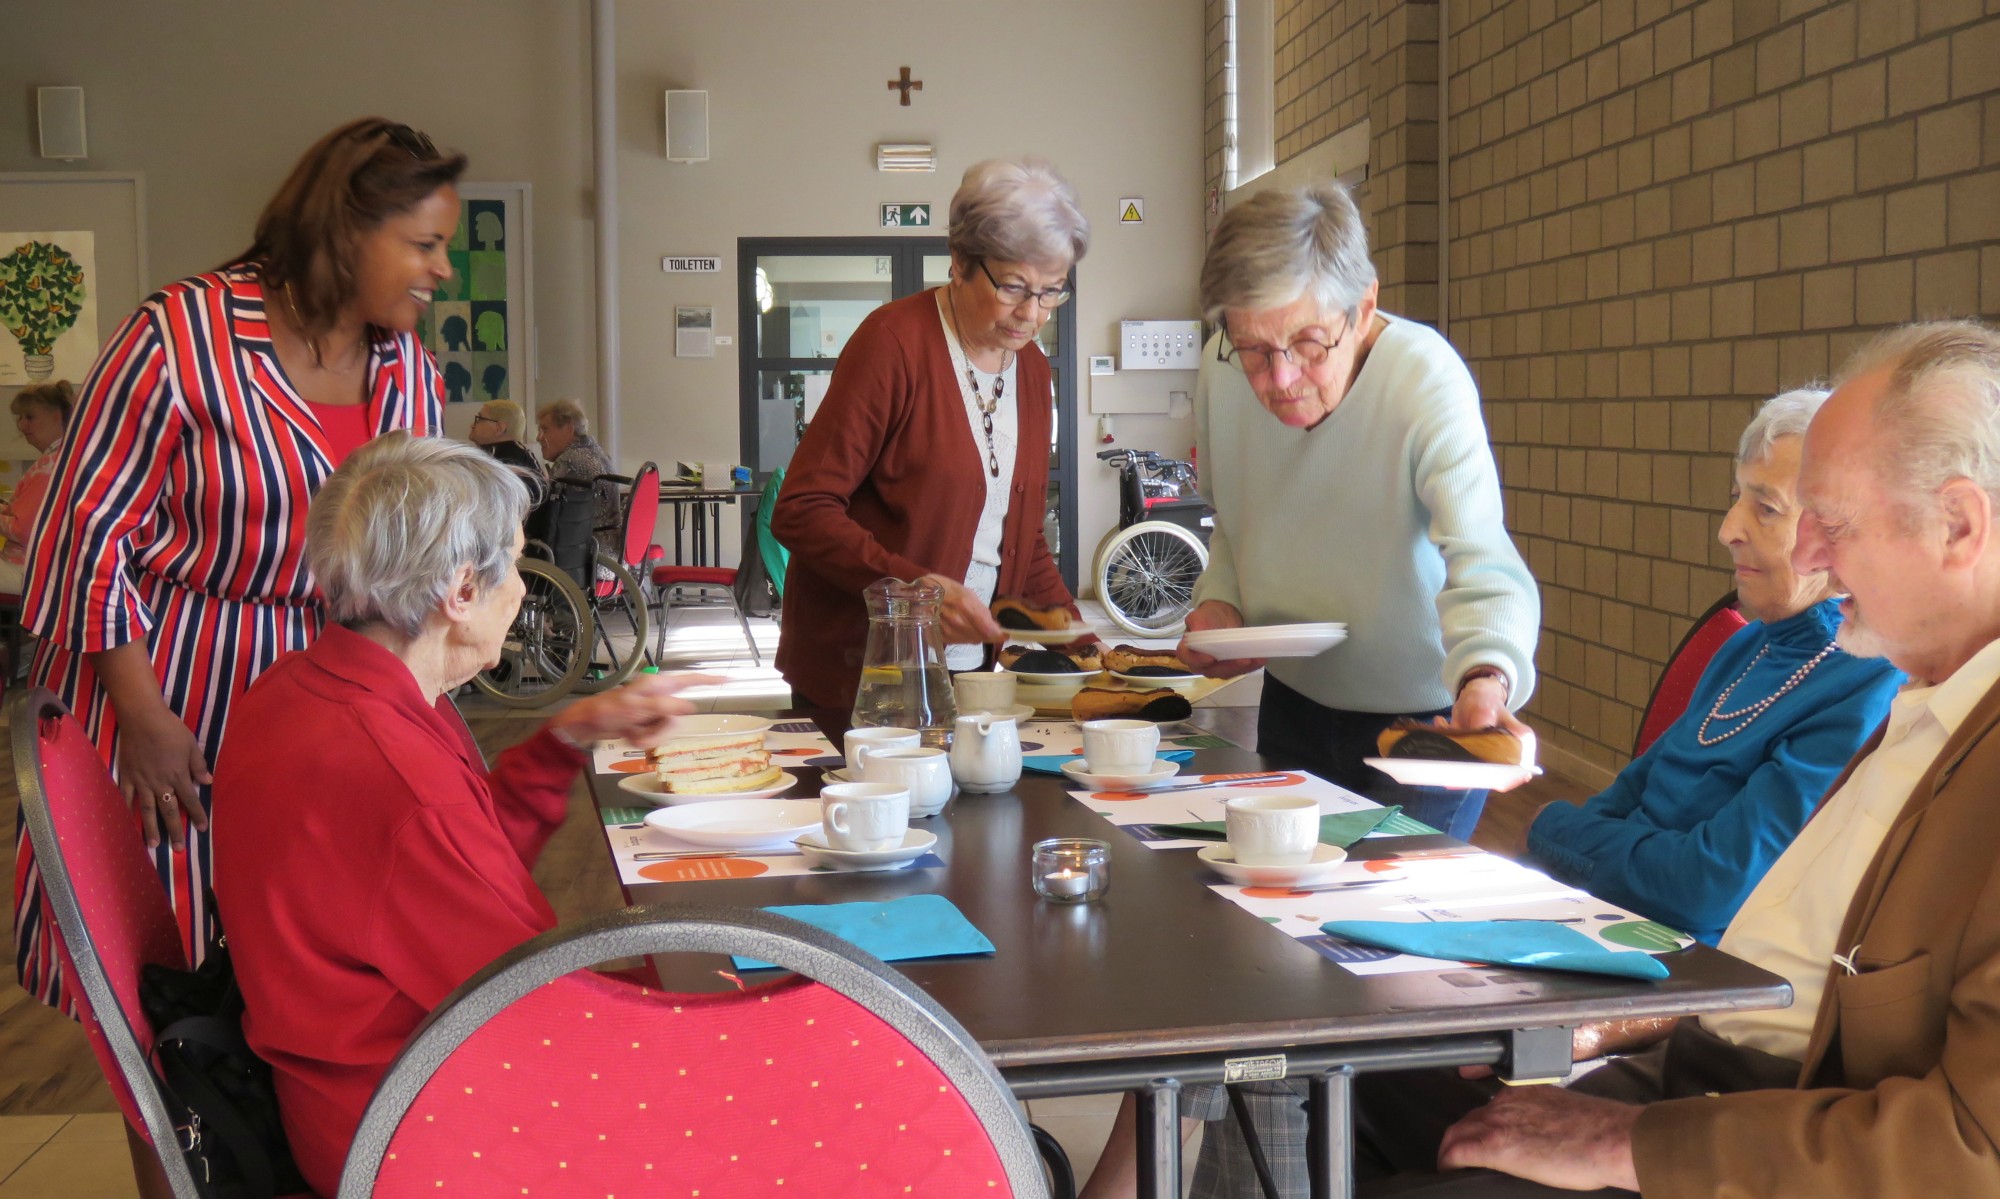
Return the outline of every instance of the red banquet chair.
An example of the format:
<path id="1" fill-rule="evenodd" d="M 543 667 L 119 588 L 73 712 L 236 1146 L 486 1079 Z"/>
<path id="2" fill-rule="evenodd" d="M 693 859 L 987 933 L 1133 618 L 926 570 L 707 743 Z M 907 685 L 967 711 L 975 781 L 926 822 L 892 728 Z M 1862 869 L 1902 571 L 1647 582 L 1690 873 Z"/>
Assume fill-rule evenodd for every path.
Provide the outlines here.
<path id="1" fill-rule="evenodd" d="M 342 1198 L 483 1195 L 972 1196 L 1046 1196 L 1034 1142 L 1002 1078 L 965 1031 L 924 992 L 855 946 L 798 922 L 763 911 L 675 905 L 624 909 L 536 937 L 497 960 L 456 991 L 420 1026 L 382 1081 L 357 1130 L 337 1195 Z M 794 972 L 771 984 L 712 994 L 671 994 L 587 969 L 603 961 L 665 952 L 741 953 Z"/>
<path id="2" fill-rule="evenodd" d="M 1645 710 L 1633 748 L 1633 757 L 1641 755 L 1683 714 L 1706 667 L 1723 644 L 1749 622 L 1737 608 L 1738 597 L 1733 588 L 1699 617 L 1673 652 Z"/>
<path id="3" fill-rule="evenodd" d="M 176 1146 L 183 1131 L 178 1129 L 150 1056 L 155 1034 L 138 1001 L 141 967 L 148 963 L 187 968 L 170 902 L 141 838 L 130 807 L 82 727 L 50 691 L 36 687 L 16 710 L 13 723 L 13 758 L 22 811 L 40 877 L 40 896 L 20 896 L 20 903 L 42 902 L 60 935 L 63 984 L 75 998 L 84 1030 L 129 1126 L 153 1146 Z M 197 1199 L 200 1194 L 181 1153 L 167 1150 L 153 1155 L 165 1177 L 150 1177 L 152 1162 L 137 1162 L 142 1183 L 156 1189 L 162 1181 L 174 1197 Z"/>
<path id="4" fill-rule="evenodd" d="M 755 664 L 761 666 L 761 653 L 737 592 L 740 568 L 661 564 L 653 569 L 651 577 L 660 610 L 654 655 L 656 662 L 663 652 L 667 621 L 676 596 L 694 593 L 695 602 L 728 607 L 736 618 Z M 746 516 L 744 520 L 743 552 L 742 561 L 750 562 L 750 556 L 759 553 L 756 520 Z"/>

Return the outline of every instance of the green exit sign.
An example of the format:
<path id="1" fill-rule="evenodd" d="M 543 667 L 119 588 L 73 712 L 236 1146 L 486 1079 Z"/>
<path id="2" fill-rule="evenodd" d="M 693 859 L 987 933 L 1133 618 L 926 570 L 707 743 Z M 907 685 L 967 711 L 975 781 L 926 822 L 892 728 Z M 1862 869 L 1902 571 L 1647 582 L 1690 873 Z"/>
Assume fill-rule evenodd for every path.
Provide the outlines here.
<path id="1" fill-rule="evenodd" d="M 931 225 L 931 205 L 927 203 L 899 204 L 881 204 L 881 227 L 927 227 Z"/>

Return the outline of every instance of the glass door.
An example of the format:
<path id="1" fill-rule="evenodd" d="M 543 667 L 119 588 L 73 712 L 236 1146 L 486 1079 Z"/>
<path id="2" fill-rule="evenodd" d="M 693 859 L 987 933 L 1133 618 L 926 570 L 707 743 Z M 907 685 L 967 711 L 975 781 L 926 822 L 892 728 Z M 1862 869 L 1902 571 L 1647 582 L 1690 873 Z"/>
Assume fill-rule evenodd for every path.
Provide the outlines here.
<path id="1" fill-rule="evenodd" d="M 747 238 L 739 240 L 740 416 L 742 460 L 752 467 L 760 483 L 786 465 L 825 394 L 834 363 L 855 327 L 879 304 L 948 282 L 950 263 L 944 238 Z M 1038 338 L 1052 368 L 1054 413 L 1049 463 L 1049 488 L 1044 500 L 1044 532 L 1068 588 L 1077 589 L 1075 432 L 1077 403 L 1074 358 L 1075 299 L 1054 312 Z"/>

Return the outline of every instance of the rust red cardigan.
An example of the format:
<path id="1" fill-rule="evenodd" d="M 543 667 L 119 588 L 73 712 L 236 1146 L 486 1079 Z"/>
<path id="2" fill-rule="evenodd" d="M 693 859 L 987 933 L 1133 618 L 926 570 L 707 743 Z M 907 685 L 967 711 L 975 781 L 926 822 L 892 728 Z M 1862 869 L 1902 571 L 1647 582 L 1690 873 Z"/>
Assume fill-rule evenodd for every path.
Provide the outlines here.
<path id="1" fill-rule="evenodd" d="M 985 449 L 975 441 L 941 324 L 934 289 L 880 306 L 860 324 L 837 361 L 827 394 L 793 458 L 771 519 L 772 532 L 790 551 L 777 664 L 800 703 L 822 708 L 850 708 L 858 685 L 867 624 L 863 588 L 884 576 L 912 580 L 929 572 L 964 579 L 984 498 Z M 1053 407 L 1049 364 L 1032 342 L 1017 356 L 1017 453 L 1002 539 L 997 596 L 1019 597 L 1039 606 L 1074 606 L 1042 534 Z"/>

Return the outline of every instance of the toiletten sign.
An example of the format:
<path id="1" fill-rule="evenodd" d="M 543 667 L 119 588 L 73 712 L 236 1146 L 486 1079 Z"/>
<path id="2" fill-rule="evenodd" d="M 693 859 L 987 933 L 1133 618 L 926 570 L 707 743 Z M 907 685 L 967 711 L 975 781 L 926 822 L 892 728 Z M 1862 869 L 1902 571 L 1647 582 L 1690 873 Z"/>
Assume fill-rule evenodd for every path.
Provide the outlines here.
<path id="1" fill-rule="evenodd" d="M 669 273 L 718 273 L 720 269 L 720 258 L 711 256 L 669 256 L 662 259 L 662 269 Z"/>

